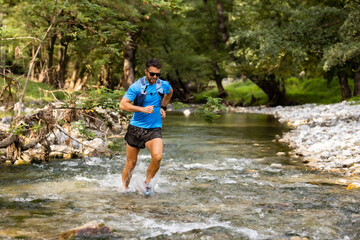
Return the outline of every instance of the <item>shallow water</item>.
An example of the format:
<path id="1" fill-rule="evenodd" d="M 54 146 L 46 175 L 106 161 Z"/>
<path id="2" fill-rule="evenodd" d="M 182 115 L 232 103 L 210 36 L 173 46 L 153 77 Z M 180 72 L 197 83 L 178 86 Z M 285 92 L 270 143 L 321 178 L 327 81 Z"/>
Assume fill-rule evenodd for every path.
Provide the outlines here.
<path id="1" fill-rule="evenodd" d="M 153 182 L 155 193 L 148 199 L 138 192 L 137 185 L 143 181 L 145 172 L 151 158 L 147 150 L 141 151 L 130 187 L 130 192 L 125 194 L 120 192 L 121 174 L 125 160 L 124 154 L 111 158 L 96 158 L 56 161 L 41 165 L 0 167 L 0 239 L 11 239 L 17 237 L 23 239 L 56 239 L 60 233 L 94 220 L 102 222 L 115 231 L 109 239 L 288 239 L 293 236 L 307 237 L 311 239 L 360 239 L 360 213 L 359 192 L 346 190 L 345 186 L 337 183 L 347 179 L 332 174 L 309 171 L 303 166 L 300 159 L 292 159 L 287 156 L 277 156 L 276 153 L 289 151 L 288 147 L 272 141 L 276 135 L 287 130 L 271 116 L 251 114 L 226 114 L 213 125 L 208 125 L 196 116 L 185 117 L 180 113 L 169 113 L 163 128 L 164 146 L 164 156 L 160 171 Z"/>

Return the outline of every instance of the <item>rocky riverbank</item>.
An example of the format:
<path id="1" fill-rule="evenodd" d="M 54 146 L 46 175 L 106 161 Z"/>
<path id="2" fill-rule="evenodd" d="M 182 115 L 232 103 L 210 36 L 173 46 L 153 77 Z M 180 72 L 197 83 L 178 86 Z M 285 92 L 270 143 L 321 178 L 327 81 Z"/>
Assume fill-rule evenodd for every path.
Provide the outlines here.
<path id="1" fill-rule="evenodd" d="M 349 176 L 360 176 L 360 105 L 356 105 L 352 102 L 342 102 L 337 104 L 323 105 L 309 104 L 297 106 L 277 107 L 273 108 L 261 107 L 228 107 L 229 111 L 241 113 L 254 113 L 274 115 L 281 122 L 287 123 L 291 130 L 278 137 L 277 141 L 288 144 L 293 150 L 287 154 L 297 157 L 303 157 L 303 162 L 313 169 L 332 172 L 337 172 Z"/>
<path id="2" fill-rule="evenodd" d="M 42 162 L 57 158 L 63 158 L 68 159 L 95 156 L 112 156 L 116 150 L 117 139 L 123 136 L 128 124 L 125 118 L 113 112 L 97 107 L 89 110 L 84 109 L 66 108 L 62 102 L 57 102 L 38 109 L 24 108 L 25 116 L 18 118 L 7 116 L 0 118 L 0 164 L 25 164 L 37 162 Z"/>

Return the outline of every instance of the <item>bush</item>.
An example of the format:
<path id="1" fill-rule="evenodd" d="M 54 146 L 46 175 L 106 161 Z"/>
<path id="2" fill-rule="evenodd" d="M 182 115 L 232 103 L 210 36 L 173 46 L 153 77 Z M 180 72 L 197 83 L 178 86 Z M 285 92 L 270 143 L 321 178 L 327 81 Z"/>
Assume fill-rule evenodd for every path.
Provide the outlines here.
<path id="1" fill-rule="evenodd" d="M 336 78 L 329 82 L 325 79 L 319 78 L 299 79 L 293 77 L 285 80 L 286 91 L 286 95 L 291 99 L 295 101 L 299 104 L 313 103 L 324 104 L 336 103 L 342 100 L 341 94 L 341 90 L 340 85 Z M 350 87 L 352 87 L 352 83 L 350 80 L 349 83 Z"/>
<path id="2" fill-rule="evenodd" d="M 341 90 L 340 84 L 336 78 L 329 82 L 325 79 L 321 78 L 307 78 L 309 79 L 292 77 L 285 80 L 285 85 L 286 95 L 289 99 L 298 104 L 314 103 L 323 104 L 337 103 L 342 101 Z M 267 96 L 259 87 L 249 80 L 244 82 L 240 81 L 232 83 L 226 86 L 225 89 L 228 94 L 227 100 L 230 102 L 241 102 L 245 105 L 265 105 L 268 101 Z M 195 95 L 195 101 L 198 102 L 204 103 L 208 97 L 216 97 L 218 93 L 217 89 L 213 89 Z M 352 90 L 353 88 L 353 81 L 349 80 L 349 85 Z M 358 100 L 355 97 L 353 101 Z M 252 102 L 255 98 L 256 102 Z"/>

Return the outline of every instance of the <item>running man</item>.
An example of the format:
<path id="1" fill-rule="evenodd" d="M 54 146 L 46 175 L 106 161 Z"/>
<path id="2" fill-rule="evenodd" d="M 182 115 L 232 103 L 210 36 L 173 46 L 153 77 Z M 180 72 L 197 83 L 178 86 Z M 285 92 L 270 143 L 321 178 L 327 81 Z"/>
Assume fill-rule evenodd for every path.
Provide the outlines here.
<path id="1" fill-rule="evenodd" d="M 146 147 L 150 152 L 152 160 L 148 167 L 144 184 L 144 194 L 148 196 L 152 195 L 152 189 L 150 183 L 151 179 L 155 176 L 160 167 L 160 163 L 162 159 L 163 149 L 163 144 L 161 132 L 162 124 L 162 118 L 166 117 L 167 106 L 173 94 L 173 90 L 168 82 L 160 79 L 161 73 L 161 63 L 156 59 L 152 58 L 146 63 L 145 76 L 139 79 L 131 85 L 120 102 L 120 109 L 134 113 L 126 133 L 125 138 L 127 143 L 126 152 L 126 162 L 125 167 L 122 173 L 122 179 L 124 190 L 127 190 L 132 176 L 132 172 L 136 165 L 139 151 Z"/>

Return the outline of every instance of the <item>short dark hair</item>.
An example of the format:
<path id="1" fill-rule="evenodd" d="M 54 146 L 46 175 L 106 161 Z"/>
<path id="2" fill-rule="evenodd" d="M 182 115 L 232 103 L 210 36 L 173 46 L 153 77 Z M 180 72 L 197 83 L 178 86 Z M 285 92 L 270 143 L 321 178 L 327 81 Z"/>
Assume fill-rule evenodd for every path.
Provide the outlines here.
<path id="1" fill-rule="evenodd" d="M 146 67 L 147 69 L 152 66 L 153 67 L 155 67 L 159 69 L 161 68 L 161 64 L 159 60 L 154 58 L 152 58 L 148 60 L 146 64 Z"/>

